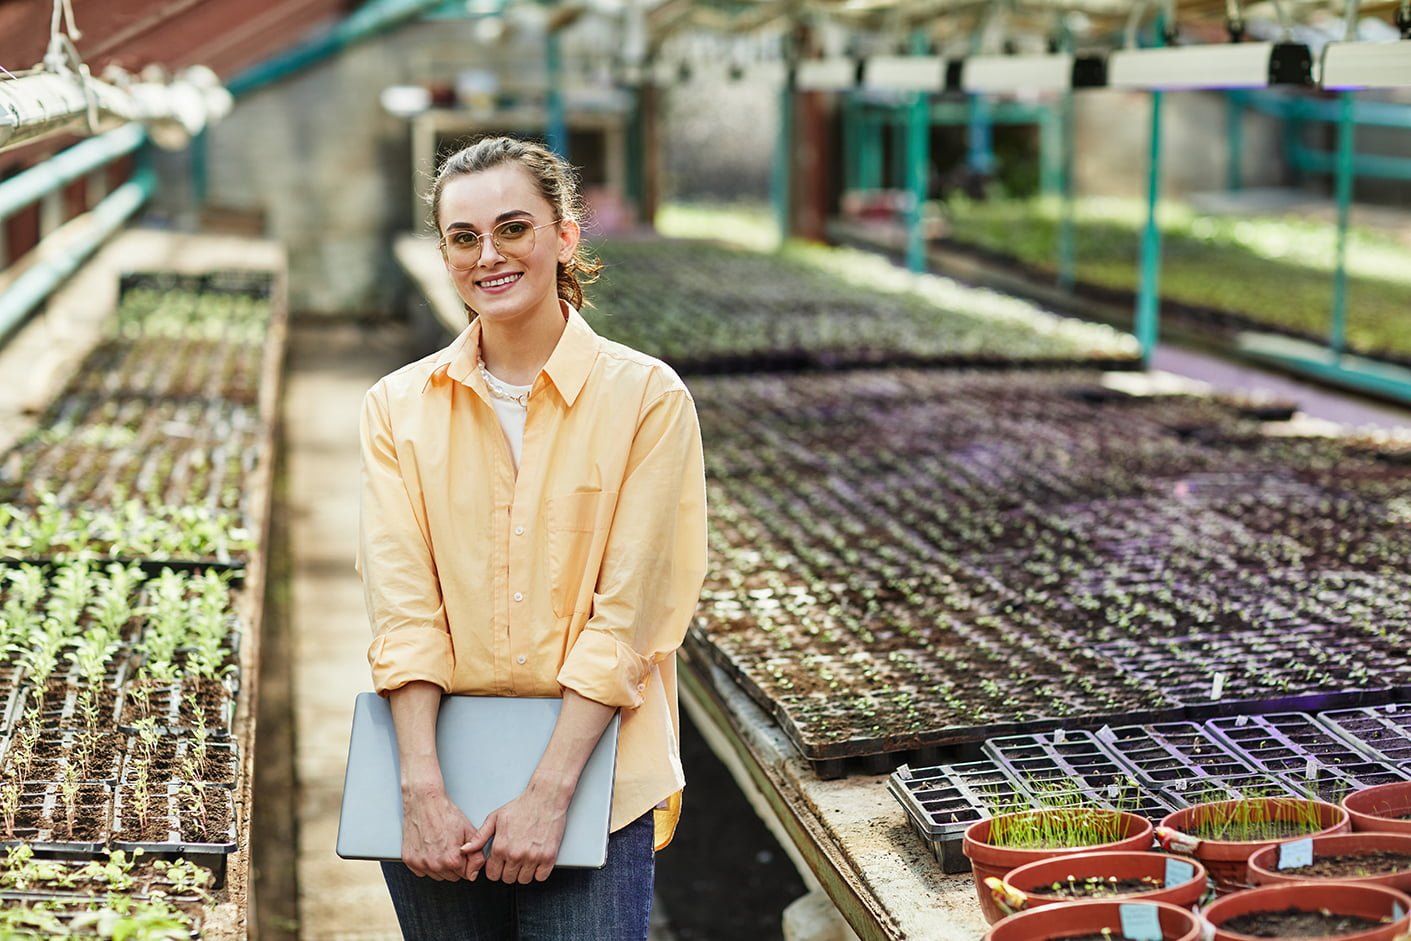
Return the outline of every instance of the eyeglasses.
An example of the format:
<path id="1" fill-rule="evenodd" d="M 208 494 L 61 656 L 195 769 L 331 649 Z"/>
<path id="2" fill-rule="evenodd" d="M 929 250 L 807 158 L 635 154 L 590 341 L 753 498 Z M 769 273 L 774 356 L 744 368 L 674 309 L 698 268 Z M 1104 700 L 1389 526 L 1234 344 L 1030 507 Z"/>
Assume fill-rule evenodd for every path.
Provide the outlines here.
<path id="1" fill-rule="evenodd" d="M 559 220 L 535 226 L 524 220 L 510 219 L 495 225 L 489 234 L 497 252 L 509 257 L 521 258 L 531 253 L 535 246 L 535 234 L 538 229 L 557 224 Z M 443 255 L 451 268 L 462 270 L 473 268 L 481 259 L 484 236 L 468 230 L 459 229 L 442 236 L 439 242 Z"/>

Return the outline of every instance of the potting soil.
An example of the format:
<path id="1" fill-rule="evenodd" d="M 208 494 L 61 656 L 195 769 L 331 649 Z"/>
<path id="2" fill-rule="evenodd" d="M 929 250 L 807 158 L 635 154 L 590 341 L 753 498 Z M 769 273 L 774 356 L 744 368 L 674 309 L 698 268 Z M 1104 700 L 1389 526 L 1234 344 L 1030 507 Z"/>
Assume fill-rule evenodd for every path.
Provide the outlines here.
<path id="1" fill-rule="evenodd" d="M 1411 854 L 1378 851 L 1358 854 L 1344 854 L 1318 858 L 1309 866 L 1281 870 L 1281 875 L 1307 877 L 1332 877 L 1365 876 L 1411 870 Z"/>
<path id="2" fill-rule="evenodd" d="M 1257 938 L 1316 938 L 1354 934 L 1378 927 L 1381 922 L 1355 916 L 1294 909 L 1248 913 L 1228 920 L 1219 926 L 1224 931 Z"/>
<path id="3" fill-rule="evenodd" d="M 1031 895 L 1044 897 L 1065 898 L 1103 898 L 1130 895 L 1158 890 L 1164 887 L 1164 883 L 1157 878 L 1116 880 L 1106 879 L 1066 881 L 1044 888 L 1024 890 Z"/>

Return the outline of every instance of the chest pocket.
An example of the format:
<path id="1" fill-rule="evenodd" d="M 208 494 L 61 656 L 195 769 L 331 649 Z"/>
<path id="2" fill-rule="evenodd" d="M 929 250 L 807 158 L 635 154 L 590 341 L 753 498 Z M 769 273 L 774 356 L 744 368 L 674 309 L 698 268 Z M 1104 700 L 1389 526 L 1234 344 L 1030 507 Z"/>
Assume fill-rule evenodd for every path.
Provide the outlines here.
<path id="1" fill-rule="evenodd" d="M 550 584 L 552 606 L 556 616 L 563 617 L 590 609 L 599 567 L 615 507 L 616 492 L 591 491 L 573 493 L 551 498 L 547 503 L 547 523 L 549 540 Z"/>

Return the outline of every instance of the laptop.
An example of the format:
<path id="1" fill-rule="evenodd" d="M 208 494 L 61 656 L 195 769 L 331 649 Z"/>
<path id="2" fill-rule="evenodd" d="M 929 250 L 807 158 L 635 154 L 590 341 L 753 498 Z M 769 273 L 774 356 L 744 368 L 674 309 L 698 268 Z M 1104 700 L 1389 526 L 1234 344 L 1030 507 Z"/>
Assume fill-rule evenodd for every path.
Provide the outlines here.
<path id="1" fill-rule="evenodd" d="M 477 828 L 491 812 L 523 792 L 548 743 L 561 706 L 560 699 L 456 696 L 448 695 L 442 698 L 437 724 L 437 752 L 448 795 Z M 389 702 L 374 692 L 366 692 L 356 698 L 336 850 L 345 859 L 399 860 L 402 841 L 402 804 L 398 754 Z M 620 716 L 616 712 L 584 767 L 568 810 L 565 830 L 555 865 L 568 868 L 602 868 L 605 864 Z"/>

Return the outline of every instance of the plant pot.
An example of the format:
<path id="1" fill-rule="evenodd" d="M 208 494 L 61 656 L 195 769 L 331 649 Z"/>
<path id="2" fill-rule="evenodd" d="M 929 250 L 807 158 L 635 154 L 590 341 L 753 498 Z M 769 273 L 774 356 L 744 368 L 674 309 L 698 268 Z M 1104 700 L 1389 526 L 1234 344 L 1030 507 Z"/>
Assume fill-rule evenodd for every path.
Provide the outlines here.
<path id="1" fill-rule="evenodd" d="M 1342 805 L 1351 819 L 1353 829 L 1361 831 L 1411 834 L 1411 819 L 1406 819 L 1411 813 L 1411 781 L 1380 785 L 1355 792 L 1343 798 Z"/>
<path id="2" fill-rule="evenodd" d="M 1201 936 L 1201 919 L 1187 909 L 1165 902 L 1124 902 L 1105 900 L 1047 906 L 1011 916 L 996 924 L 985 936 L 985 941 L 1045 941 L 1056 938 L 1070 938 L 1101 934 L 1106 929 L 1116 938 L 1122 938 L 1121 911 L 1123 905 L 1135 904 L 1157 906 L 1163 941 L 1197 941 Z"/>
<path id="3" fill-rule="evenodd" d="M 1235 893 L 1214 901 L 1200 913 L 1214 928 L 1213 941 L 1250 941 L 1254 936 L 1223 929 L 1223 924 L 1241 915 L 1262 912 L 1277 912 L 1291 909 L 1310 912 L 1324 911 L 1342 915 L 1351 915 L 1376 921 L 1394 916 L 1399 905 L 1400 918 L 1364 931 L 1334 936 L 1337 941 L 1390 941 L 1405 932 L 1408 924 L 1407 912 L 1411 910 L 1411 897 L 1388 887 L 1347 883 L 1299 882 L 1265 886 Z"/>
<path id="4" fill-rule="evenodd" d="M 1249 877 L 1256 885 L 1277 884 L 1306 881 L 1327 882 L 1348 882 L 1381 885 L 1411 894 L 1411 865 L 1404 871 L 1363 876 L 1323 876 L 1287 873 L 1278 869 L 1279 847 L 1274 845 L 1255 852 L 1249 859 Z M 1390 834 L 1367 832 L 1354 832 L 1314 838 L 1313 843 L 1313 859 L 1335 856 L 1352 856 L 1383 852 L 1411 855 L 1411 834 Z"/>
<path id="5" fill-rule="evenodd" d="M 1228 893 L 1248 886 L 1248 859 L 1257 850 L 1294 838 L 1328 835 L 1350 831 L 1347 812 L 1335 805 L 1301 798 L 1251 798 L 1244 801 L 1222 801 L 1198 804 L 1167 816 L 1157 829 L 1158 841 L 1169 851 L 1195 857 L 1202 862 L 1214 881 L 1217 893 Z M 1232 840 L 1201 838 L 1195 834 L 1206 824 L 1227 820 L 1245 803 L 1254 805 L 1261 819 L 1269 821 L 1295 821 L 1299 812 L 1316 811 L 1321 829 L 1305 834 L 1291 834 L 1272 839 Z"/>
<path id="6" fill-rule="evenodd" d="M 1142 851 L 1151 848 L 1153 828 L 1149 821 L 1136 815 L 1114 811 L 1090 810 L 1084 812 L 1118 818 L 1120 831 L 1124 835 L 1121 839 L 1098 845 L 1037 848 L 1021 848 L 994 846 L 989 843 L 991 830 L 996 819 L 1010 821 L 1027 818 L 1037 818 L 1070 814 L 1071 810 L 1038 810 L 1004 815 L 972 824 L 965 832 L 962 851 L 970 859 L 982 913 L 991 924 L 1005 915 L 985 881 L 989 877 L 1003 878 L 1019 866 L 1077 852 L 1112 850 Z"/>
<path id="7" fill-rule="evenodd" d="M 1120 881 L 1150 878 L 1165 881 L 1167 863 L 1175 858 L 1161 853 L 1137 851 L 1105 851 L 1066 855 L 1024 865 L 1013 870 L 1003 881 L 1011 908 L 1028 909 L 1057 904 L 1075 904 L 1085 901 L 1162 901 L 1193 910 L 1206 891 L 1206 870 L 1197 861 L 1178 860 L 1193 867 L 1193 874 L 1183 882 L 1124 893 L 1120 897 L 1106 896 L 1099 898 L 1056 896 L 1042 892 L 1054 884 L 1073 879 L 1080 882 L 1092 877 L 1106 879 L 1114 877 Z"/>

